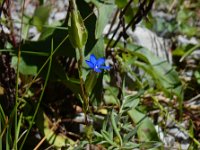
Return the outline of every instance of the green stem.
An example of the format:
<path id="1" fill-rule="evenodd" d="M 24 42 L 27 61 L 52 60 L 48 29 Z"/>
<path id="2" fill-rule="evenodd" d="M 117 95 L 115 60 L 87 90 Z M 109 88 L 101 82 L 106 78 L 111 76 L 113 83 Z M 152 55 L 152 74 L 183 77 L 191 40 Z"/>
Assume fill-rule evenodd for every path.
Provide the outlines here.
<path id="1" fill-rule="evenodd" d="M 77 57 L 78 61 L 78 67 L 79 75 L 81 90 L 81 97 L 83 101 L 83 108 L 85 115 L 85 120 L 87 124 L 87 118 L 86 114 L 87 114 L 89 103 L 89 98 L 87 93 L 85 89 L 85 84 L 83 78 L 82 72 L 83 64 L 84 53 L 83 49 L 78 49 L 79 59 Z"/>
<path id="2" fill-rule="evenodd" d="M 17 116 L 18 100 L 18 90 L 19 86 L 18 88 L 19 71 L 20 60 L 21 54 L 21 45 L 20 43 L 18 50 L 18 55 L 17 53 L 18 57 L 17 63 L 16 74 L 16 82 L 15 91 L 16 89 L 15 95 L 15 99 L 14 114 L 14 126 L 15 130 L 14 135 L 15 133 L 14 137 L 15 135 L 14 139 L 14 143 L 13 148 L 16 150 L 18 149 L 17 145 L 18 137 L 18 133 L 17 131 L 18 127 L 17 123 L 18 124 Z M 23 22 L 23 18 L 25 3 L 25 1 L 23 1 L 22 12 L 21 28 L 20 33 L 20 41 L 22 41 L 22 37 L 21 34 L 22 36 Z"/>
<path id="3" fill-rule="evenodd" d="M 46 77 L 43 89 L 38 102 L 33 116 L 29 127 L 23 141 L 22 142 L 20 148 L 20 150 L 22 150 L 24 144 L 28 136 L 28 134 L 29 134 L 32 127 L 38 111 L 43 97 L 44 91 L 46 87 L 49 77 L 51 68 L 52 61 L 53 51 L 53 41 L 52 39 L 52 44 L 51 53 L 49 59 L 50 57 L 49 62 L 48 71 Z"/>
<path id="4" fill-rule="evenodd" d="M 15 122 L 14 120 L 15 134 L 14 145 L 13 146 L 15 150 L 17 150 L 17 137 L 18 139 L 17 130 L 17 122 L 18 124 L 17 119 L 17 114 L 18 100 L 18 88 L 19 88 L 18 86 L 19 72 L 20 57 L 21 56 L 20 49 L 19 47 L 18 52 L 18 58 L 17 62 L 16 75 L 16 84 L 15 91 L 16 89 L 15 97 L 15 101 L 14 114 L 14 118 Z"/>

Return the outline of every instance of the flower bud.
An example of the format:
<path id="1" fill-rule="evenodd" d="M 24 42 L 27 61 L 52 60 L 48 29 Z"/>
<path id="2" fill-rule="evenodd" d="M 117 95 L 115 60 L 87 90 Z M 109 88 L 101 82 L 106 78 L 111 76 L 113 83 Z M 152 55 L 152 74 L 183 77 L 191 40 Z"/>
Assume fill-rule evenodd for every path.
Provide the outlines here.
<path id="1" fill-rule="evenodd" d="M 69 31 L 69 38 L 71 43 L 74 48 L 78 48 L 80 49 L 86 44 L 88 36 L 87 30 L 84 24 L 84 22 L 81 16 L 79 10 L 78 12 L 77 6 L 75 0 L 70 0 L 71 11 L 70 13 L 71 15 Z"/>

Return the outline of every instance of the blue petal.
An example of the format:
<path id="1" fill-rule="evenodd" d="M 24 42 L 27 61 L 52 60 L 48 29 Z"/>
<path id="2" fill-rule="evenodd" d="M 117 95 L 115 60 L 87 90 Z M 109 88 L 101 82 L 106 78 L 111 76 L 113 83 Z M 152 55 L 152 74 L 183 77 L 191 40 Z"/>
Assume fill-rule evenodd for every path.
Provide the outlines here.
<path id="1" fill-rule="evenodd" d="M 94 67 L 94 71 L 100 73 L 103 71 L 99 69 L 100 68 Z"/>
<path id="2" fill-rule="evenodd" d="M 94 68 L 94 64 L 90 61 L 86 60 L 87 65 L 91 68 L 93 69 Z"/>
<path id="3" fill-rule="evenodd" d="M 100 69 L 103 69 L 108 70 L 112 67 L 108 66 L 101 66 Z"/>
<path id="4" fill-rule="evenodd" d="M 105 58 L 99 58 L 96 63 L 96 65 L 100 66 L 104 64 L 105 62 Z"/>
<path id="5" fill-rule="evenodd" d="M 90 62 L 94 64 L 96 64 L 97 60 L 94 54 L 91 54 L 90 57 Z"/>

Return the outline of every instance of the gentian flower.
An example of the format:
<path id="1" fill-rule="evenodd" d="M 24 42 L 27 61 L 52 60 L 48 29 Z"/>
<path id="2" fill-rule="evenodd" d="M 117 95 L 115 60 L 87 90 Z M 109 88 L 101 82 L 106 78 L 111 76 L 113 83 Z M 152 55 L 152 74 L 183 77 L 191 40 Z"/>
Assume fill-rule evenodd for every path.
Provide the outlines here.
<path id="1" fill-rule="evenodd" d="M 110 68 L 110 66 L 106 66 L 104 65 L 105 61 L 105 58 L 101 58 L 97 59 L 94 54 L 91 54 L 90 56 L 90 60 L 86 60 L 87 65 L 96 72 L 98 73 L 102 72 L 103 68 L 105 70 L 109 70 Z"/>

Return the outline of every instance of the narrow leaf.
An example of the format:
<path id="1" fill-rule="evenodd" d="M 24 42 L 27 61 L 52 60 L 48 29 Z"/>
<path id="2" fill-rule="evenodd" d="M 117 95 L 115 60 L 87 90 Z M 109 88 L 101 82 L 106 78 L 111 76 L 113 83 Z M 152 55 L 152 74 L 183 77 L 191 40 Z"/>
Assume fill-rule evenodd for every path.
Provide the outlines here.
<path id="1" fill-rule="evenodd" d="M 93 71 L 91 71 L 87 76 L 85 83 L 86 93 L 87 91 L 88 95 L 90 95 L 93 89 L 94 88 L 97 81 L 98 74 Z"/>
<path id="2" fill-rule="evenodd" d="M 117 126 L 114 115 L 114 111 L 112 111 L 111 116 L 111 123 L 113 127 L 113 129 L 115 133 L 119 139 L 120 141 L 120 145 L 122 145 L 122 139 L 118 129 Z"/>

